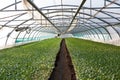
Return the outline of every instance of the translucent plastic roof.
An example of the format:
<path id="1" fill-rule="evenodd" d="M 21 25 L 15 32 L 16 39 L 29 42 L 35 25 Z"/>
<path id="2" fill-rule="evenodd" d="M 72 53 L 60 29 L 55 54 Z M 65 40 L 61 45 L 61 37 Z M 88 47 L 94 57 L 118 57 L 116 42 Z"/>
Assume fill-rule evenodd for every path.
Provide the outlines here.
<path id="1" fill-rule="evenodd" d="M 110 39 L 111 37 L 112 39 L 111 35 L 112 31 L 110 34 L 108 27 L 112 27 L 115 32 L 120 36 L 120 26 L 115 27 L 115 26 L 120 24 L 120 0 L 3 0 L 0 4 L 0 33 L 3 33 L 0 38 L 5 37 L 3 36 L 4 34 L 7 38 L 8 37 L 12 34 L 17 34 L 13 37 L 16 39 L 23 33 L 24 33 L 23 37 L 27 36 L 24 34 L 31 34 L 34 36 L 38 36 L 36 35 L 42 33 L 40 32 L 47 34 L 70 34 L 75 35 L 79 33 L 80 33 L 81 36 L 84 36 L 86 34 L 108 34 Z"/>

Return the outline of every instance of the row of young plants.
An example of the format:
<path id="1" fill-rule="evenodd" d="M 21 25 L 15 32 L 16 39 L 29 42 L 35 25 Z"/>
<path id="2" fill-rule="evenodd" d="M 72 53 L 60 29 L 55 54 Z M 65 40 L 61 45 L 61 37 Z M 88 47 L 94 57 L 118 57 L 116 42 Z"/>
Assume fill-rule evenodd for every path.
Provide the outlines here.
<path id="1" fill-rule="evenodd" d="M 120 80 L 120 47 L 115 46 L 106 44 L 99 43 L 85 40 L 79 39 L 67 38 L 69 39 L 66 39 L 67 46 L 71 55 L 74 66 L 77 76 L 78 80 Z"/>
<path id="2" fill-rule="evenodd" d="M 48 80 L 49 77 L 52 70 L 54 66 L 54 63 L 56 55 L 59 49 L 59 46 L 61 39 L 47 39 L 49 40 L 44 40 L 39 42 L 35 42 L 28 44 L 20 46 L 15 47 L 13 48 L 5 49 L 0 51 L 0 80 Z"/>

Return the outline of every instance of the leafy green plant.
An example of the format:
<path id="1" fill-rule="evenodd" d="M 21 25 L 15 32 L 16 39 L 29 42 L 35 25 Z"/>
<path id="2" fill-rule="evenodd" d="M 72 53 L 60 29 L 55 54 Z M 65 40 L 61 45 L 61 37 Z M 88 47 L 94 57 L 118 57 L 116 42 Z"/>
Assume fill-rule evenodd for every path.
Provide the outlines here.
<path id="1" fill-rule="evenodd" d="M 106 44 L 99 43 L 85 40 L 79 39 L 67 38 L 69 39 L 66 39 L 67 46 L 70 52 L 72 59 L 76 72 L 78 80 L 119 80 L 120 78 L 120 61 L 119 63 L 120 59 L 120 47 L 115 46 Z"/>
<path id="2" fill-rule="evenodd" d="M 46 80 L 48 79 L 53 67 L 54 67 L 54 63 L 56 55 L 59 49 L 60 40 L 62 39 L 47 39 L 49 40 L 38 41 L 40 42 L 35 42 L 28 44 L 7 49 L 1 50 L 0 53 L 0 80 Z"/>

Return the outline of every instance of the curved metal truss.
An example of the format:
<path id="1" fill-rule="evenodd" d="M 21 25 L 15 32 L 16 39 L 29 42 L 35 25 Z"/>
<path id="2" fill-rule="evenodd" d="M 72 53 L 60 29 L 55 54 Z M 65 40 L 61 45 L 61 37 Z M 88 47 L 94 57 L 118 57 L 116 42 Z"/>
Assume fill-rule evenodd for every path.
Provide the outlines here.
<path id="1" fill-rule="evenodd" d="M 74 4 L 72 0 L 54 0 L 46 2 L 45 2 L 42 0 L 6 0 L 2 3 L 0 3 L 1 4 L 0 9 L 0 33 L 4 33 L 0 35 L 0 39 L 4 39 L 5 40 L 4 44 L 7 45 L 12 38 L 13 40 L 13 42 L 22 42 L 41 39 L 41 37 L 44 37 L 49 38 L 46 36 L 53 37 L 54 37 L 58 35 L 58 34 L 61 35 L 70 34 L 81 38 L 94 39 L 106 41 L 107 40 L 111 40 L 115 38 L 120 38 L 120 0 L 75 0 Z M 52 4 L 48 4 L 50 3 L 49 2 L 53 2 Z M 112 35 L 115 34 L 116 36 Z"/>

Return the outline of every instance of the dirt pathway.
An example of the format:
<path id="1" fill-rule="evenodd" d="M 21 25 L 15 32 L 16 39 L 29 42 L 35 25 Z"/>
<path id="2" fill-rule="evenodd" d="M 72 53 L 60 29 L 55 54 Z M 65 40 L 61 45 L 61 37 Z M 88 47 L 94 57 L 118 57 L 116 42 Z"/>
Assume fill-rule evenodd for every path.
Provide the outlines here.
<path id="1" fill-rule="evenodd" d="M 61 42 L 60 47 L 60 49 L 56 57 L 55 66 L 51 74 L 49 79 L 47 80 L 76 80 L 75 70 L 74 69 L 71 58 L 66 45 L 65 43 L 65 39 L 64 38 Z"/>

